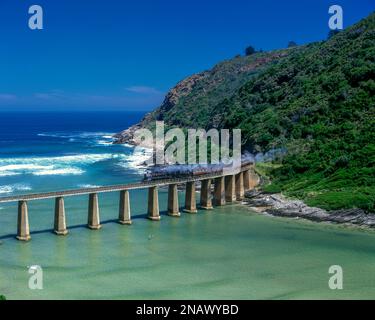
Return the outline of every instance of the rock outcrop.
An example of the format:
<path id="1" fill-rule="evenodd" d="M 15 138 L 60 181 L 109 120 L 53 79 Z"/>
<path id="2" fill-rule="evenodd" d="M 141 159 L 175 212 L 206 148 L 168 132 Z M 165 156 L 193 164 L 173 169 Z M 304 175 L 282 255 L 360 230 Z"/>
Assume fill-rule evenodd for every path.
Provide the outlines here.
<path id="1" fill-rule="evenodd" d="M 328 222 L 374 228 L 375 226 L 375 215 L 368 213 L 361 209 L 348 209 L 331 211 L 327 211 L 323 209 L 307 206 L 303 201 L 286 199 L 282 194 L 269 194 L 254 190 L 246 193 L 245 198 L 245 202 L 257 212 L 261 212 L 275 216 L 294 218 L 302 218 L 317 222 Z"/>

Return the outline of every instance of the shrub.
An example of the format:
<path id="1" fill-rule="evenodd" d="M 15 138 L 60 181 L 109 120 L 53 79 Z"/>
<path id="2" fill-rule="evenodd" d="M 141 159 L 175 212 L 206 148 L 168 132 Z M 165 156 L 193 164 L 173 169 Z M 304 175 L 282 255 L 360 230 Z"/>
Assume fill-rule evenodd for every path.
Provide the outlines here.
<path id="1" fill-rule="evenodd" d="M 267 185 L 262 188 L 263 192 L 272 194 L 275 193 L 281 193 L 282 190 L 280 186 L 276 184 L 271 184 Z"/>
<path id="2" fill-rule="evenodd" d="M 245 51 L 246 56 L 249 56 L 255 53 L 256 53 L 256 51 L 254 47 L 250 46 L 246 48 Z"/>

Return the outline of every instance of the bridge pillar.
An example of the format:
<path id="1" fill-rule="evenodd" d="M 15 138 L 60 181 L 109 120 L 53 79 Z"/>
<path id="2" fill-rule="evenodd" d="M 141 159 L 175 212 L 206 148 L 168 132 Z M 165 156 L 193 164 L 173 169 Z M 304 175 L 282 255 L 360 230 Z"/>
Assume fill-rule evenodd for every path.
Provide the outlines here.
<path id="1" fill-rule="evenodd" d="M 196 193 L 195 182 L 187 182 L 186 186 L 185 203 L 185 207 L 184 211 L 188 213 L 197 213 L 196 200 Z"/>
<path id="2" fill-rule="evenodd" d="M 225 178 L 223 177 L 218 177 L 220 178 L 215 178 L 214 189 L 214 205 L 218 206 L 222 206 L 225 205 L 226 201 L 225 200 Z"/>
<path id="3" fill-rule="evenodd" d="M 30 234 L 29 224 L 28 217 L 28 211 L 27 202 L 25 201 L 19 201 L 18 204 L 18 221 L 17 232 L 17 236 L 16 238 L 21 241 L 28 241 L 31 239 Z"/>
<path id="4" fill-rule="evenodd" d="M 236 194 L 237 200 L 243 200 L 244 198 L 244 179 L 243 172 L 241 172 L 237 174 L 235 180 L 236 178 Z"/>
<path id="5" fill-rule="evenodd" d="M 236 201 L 236 190 L 235 177 L 234 175 L 230 175 L 225 177 L 225 192 L 226 196 L 225 198 L 227 202 L 232 202 Z"/>
<path id="6" fill-rule="evenodd" d="M 212 205 L 211 196 L 211 179 L 206 179 L 208 180 L 203 180 L 201 183 L 201 188 L 200 203 L 200 207 L 203 209 L 208 210 L 213 209 Z"/>
<path id="7" fill-rule="evenodd" d="M 55 200 L 55 207 L 54 232 L 58 235 L 67 235 L 68 231 L 66 227 L 66 220 L 65 213 L 64 198 L 62 197 L 57 197 Z"/>
<path id="8" fill-rule="evenodd" d="M 243 174 L 244 174 L 244 189 L 245 191 L 249 191 L 251 189 L 250 184 L 250 178 L 251 180 L 250 175 L 250 170 L 245 170 Z"/>
<path id="9" fill-rule="evenodd" d="M 155 187 L 150 187 L 148 193 L 148 219 L 155 221 L 159 221 L 160 219 L 159 205 L 158 198 L 158 189 L 155 185 Z"/>
<path id="10" fill-rule="evenodd" d="M 101 228 L 100 221 L 99 211 L 98 194 L 94 193 L 89 195 L 89 201 L 88 220 L 88 227 L 93 230 L 97 230 Z"/>
<path id="11" fill-rule="evenodd" d="M 130 225 L 132 224 L 130 210 L 130 206 L 129 191 L 127 190 L 123 190 L 121 191 L 120 192 L 119 212 L 119 223 L 125 225 Z"/>
<path id="12" fill-rule="evenodd" d="M 179 207 L 178 194 L 177 184 L 171 184 L 173 185 L 169 185 L 168 194 L 168 215 L 176 217 L 180 217 Z"/>

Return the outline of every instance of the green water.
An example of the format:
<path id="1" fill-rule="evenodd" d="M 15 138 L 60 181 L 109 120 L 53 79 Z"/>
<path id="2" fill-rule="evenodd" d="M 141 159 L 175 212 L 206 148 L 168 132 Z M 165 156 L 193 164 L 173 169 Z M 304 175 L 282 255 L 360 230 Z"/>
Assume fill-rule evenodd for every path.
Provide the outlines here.
<path id="1" fill-rule="evenodd" d="M 322 224 L 259 215 L 240 205 L 227 206 L 210 211 L 199 211 L 197 215 L 182 214 L 181 218 L 174 218 L 163 215 L 160 222 L 147 221 L 142 214 L 146 211 L 146 193 L 142 191 L 131 192 L 132 208 L 134 218 L 132 226 L 123 226 L 116 223 L 117 207 L 117 193 L 100 196 L 103 227 L 101 231 L 92 231 L 85 228 L 87 198 L 66 199 L 67 218 L 70 234 L 66 237 L 57 237 L 50 232 L 53 221 L 53 200 L 31 203 L 29 210 L 32 239 L 29 243 L 18 242 L 14 237 L 16 222 L 16 205 L 3 206 L 1 213 L 0 238 L 0 294 L 5 294 L 9 299 L 260 299 L 375 298 L 375 233 Z M 344 290 L 330 290 L 328 286 L 328 270 L 331 265 L 340 265 L 344 271 Z M 43 290 L 29 290 L 28 285 L 29 275 L 26 267 L 31 265 L 40 265 L 43 269 Z M 166 191 L 160 191 L 161 210 L 165 210 Z"/>

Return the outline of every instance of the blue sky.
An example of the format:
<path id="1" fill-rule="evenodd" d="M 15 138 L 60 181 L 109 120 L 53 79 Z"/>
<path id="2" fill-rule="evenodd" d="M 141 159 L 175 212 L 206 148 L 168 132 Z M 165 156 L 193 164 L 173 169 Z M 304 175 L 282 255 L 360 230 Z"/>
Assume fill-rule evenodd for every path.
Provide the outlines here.
<path id="1" fill-rule="evenodd" d="M 149 110 L 159 105 L 167 91 L 186 76 L 209 68 L 218 62 L 244 52 L 245 47 L 250 44 L 259 49 L 268 50 L 285 47 L 290 39 L 300 44 L 326 39 L 328 31 L 328 7 L 333 4 L 341 5 L 344 10 L 344 28 L 369 15 L 375 8 L 375 0 L 339 1 L 313 0 L 295 1 L 263 0 L 259 1 L 243 0 L 220 1 L 214 0 L 192 0 L 188 1 L 172 0 L 139 0 L 135 1 L 105 0 L 32 0 L 0 0 L 0 30 L 1 39 L 0 62 L 0 110 Z M 34 4 L 41 5 L 44 11 L 44 30 L 30 30 L 28 26 L 28 7 Z"/>

